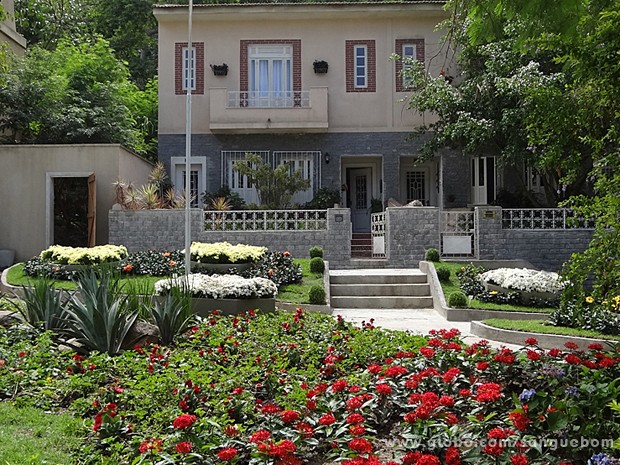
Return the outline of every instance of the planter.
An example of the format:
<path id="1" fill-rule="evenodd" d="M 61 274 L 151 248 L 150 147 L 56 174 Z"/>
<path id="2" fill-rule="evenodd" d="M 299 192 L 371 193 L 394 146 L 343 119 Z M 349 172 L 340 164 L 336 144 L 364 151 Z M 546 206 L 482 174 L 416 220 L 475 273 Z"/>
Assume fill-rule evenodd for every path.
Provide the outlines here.
<path id="1" fill-rule="evenodd" d="M 213 72 L 214 76 L 226 76 L 228 72 L 228 67 L 226 64 L 218 65 L 212 65 L 214 64 L 210 65 L 210 66 Z"/>
<path id="2" fill-rule="evenodd" d="M 199 316 L 206 317 L 217 309 L 222 315 L 235 315 L 252 310 L 260 309 L 261 312 L 270 313 L 275 311 L 275 298 L 247 299 L 220 299 L 192 298 L 192 307 L 193 313 Z"/>
<path id="3" fill-rule="evenodd" d="M 555 293 L 545 292 L 530 292 L 513 289 L 506 288 L 485 282 L 483 282 L 484 288 L 488 291 L 494 291 L 505 294 L 510 293 L 518 293 L 521 297 L 521 299 L 524 304 L 528 304 L 531 300 L 535 299 L 556 300 L 559 298 L 559 295 Z"/>
<path id="4" fill-rule="evenodd" d="M 253 263 L 212 264 L 208 263 L 203 263 L 191 261 L 191 272 L 199 272 L 215 274 L 229 274 L 229 270 L 231 269 L 235 270 L 235 274 L 239 274 L 243 271 L 247 270 L 253 266 Z"/>
<path id="5" fill-rule="evenodd" d="M 13 265 L 15 255 L 15 251 L 10 249 L 0 249 L 0 270 L 6 268 L 7 268 Z"/>

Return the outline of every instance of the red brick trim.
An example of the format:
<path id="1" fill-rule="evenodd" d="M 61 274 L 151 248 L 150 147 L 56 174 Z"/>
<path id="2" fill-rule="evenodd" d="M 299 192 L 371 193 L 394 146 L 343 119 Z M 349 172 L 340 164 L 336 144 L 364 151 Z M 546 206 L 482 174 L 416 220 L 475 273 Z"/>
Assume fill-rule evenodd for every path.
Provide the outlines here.
<path id="1" fill-rule="evenodd" d="M 204 42 L 193 42 L 192 44 L 196 51 L 196 84 L 195 88 L 192 92 L 192 94 L 204 94 L 204 82 L 205 74 L 204 46 Z M 187 47 L 188 43 L 186 42 L 182 42 L 178 43 L 175 43 L 175 95 L 181 95 L 186 94 L 186 90 L 183 89 L 183 55 L 182 50 Z"/>
<path id="2" fill-rule="evenodd" d="M 414 44 L 416 47 L 416 59 L 424 64 L 425 62 L 425 46 L 424 39 L 396 39 L 395 44 L 395 54 L 402 58 L 403 45 L 408 44 Z M 403 67 L 403 63 L 400 59 L 395 61 L 395 76 L 396 92 L 403 92 L 411 89 L 410 88 L 403 86 L 403 78 L 401 74 Z"/>
<path id="3" fill-rule="evenodd" d="M 293 52 L 292 56 L 293 74 L 292 78 L 293 82 L 293 92 L 301 92 L 302 88 L 301 61 L 301 39 L 253 39 L 251 40 L 240 40 L 240 85 L 239 87 L 241 92 L 247 92 L 249 88 L 248 64 L 248 48 L 253 45 L 288 45 L 292 46 Z"/>
<path id="4" fill-rule="evenodd" d="M 345 75 L 346 83 L 346 92 L 376 92 L 376 51 L 375 40 L 346 40 L 345 45 L 345 55 L 346 71 Z M 354 47 L 358 45 L 365 45 L 367 48 L 367 87 L 363 88 L 355 88 L 355 74 Z"/>

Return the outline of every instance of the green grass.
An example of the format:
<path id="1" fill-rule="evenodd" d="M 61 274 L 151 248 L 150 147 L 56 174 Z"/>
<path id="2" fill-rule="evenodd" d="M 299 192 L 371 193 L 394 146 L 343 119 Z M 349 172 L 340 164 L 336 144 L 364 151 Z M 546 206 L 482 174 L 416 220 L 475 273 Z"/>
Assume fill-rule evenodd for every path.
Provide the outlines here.
<path id="1" fill-rule="evenodd" d="M 308 296 L 309 289 L 315 285 L 323 286 L 323 275 L 318 275 L 310 272 L 310 258 L 306 259 L 294 259 L 294 261 L 302 266 L 303 279 L 301 284 L 290 284 L 281 287 L 278 294 L 277 299 L 284 302 L 289 302 L 295 304 L 300 304 L 309 303 Z M 143 276 L 131 276 L 121 278 L 120 283 L 127 288 L 131 288 L 135 287 L 143 293 L 154 293 L 154 283 L 159 280 L 164 279 L 163 277 Z M 23 273 L 24 264 L 22 263 L 10 268 L 7 278 L 8 283 L 15 286 L 29 286 L 38 279 L 27 276 Z M 55 288 L 71 290 L 76 288 L 75 284 L 71 281 L 62 281 L 58 280 L 54 282 Z"/>
<path id="2" fill-rule="evenodd" d="M 20 408 L 9 402 L 0 402 L 0 464 L 21 465 L 36 465 L 40 464 L 53 465 L 66 465 L 74 462 L 72 452 L 78 449 L 82 441 L 83 432 L 80 420 L 69 415 L 50 414 L 38 409 L 31 407 Z"/>
<path id="3" fill-rule="evenodd" d="M 518 320 L 496 319 L 487 319 L 483 323 L 497 328 L 517 331 L 532 332 L 547 334 L 551 334 L 580 337 L 587 337 L 620 341 L 620 336 L 609 335 L 600 333 L 596 331 L 574 328 L 554 326 L 547 324 L 545 320 Z"/>
<path id="4" fill-rule="evenodd" d="M 276 298 L 283 302 L 287 302 L 295 304 L 304 304 L 309 303 L 309 299 L 308 294 L 311 287 L 317 285 L 323 287 L 323 275 L 310 272 L 310 259 L 294 259 L 294 262 L 301 265 L 303 274 L 302 283 L 298 284 L 290 284 L 281 287 Z"/>
<path id="5" fill-rule="evenodd" d="M 542 308 L 526 306 L 520 306 L 505 304 L 499 304 L 480 301 L 474 298 L 470 303 L 469 307 L 477 309 L 525 312 L 550 313 L 555 309 L 552 308 Z M 440 267 L 447 267 L 450 271 L 450 282 L 441 282 L 441 285 L 447 302 L 450 293 L 460 290 L 459 281 L 455 273 L 466 263 L 450 262 L 435 262 L 434 264 L 435 268 Z"/>

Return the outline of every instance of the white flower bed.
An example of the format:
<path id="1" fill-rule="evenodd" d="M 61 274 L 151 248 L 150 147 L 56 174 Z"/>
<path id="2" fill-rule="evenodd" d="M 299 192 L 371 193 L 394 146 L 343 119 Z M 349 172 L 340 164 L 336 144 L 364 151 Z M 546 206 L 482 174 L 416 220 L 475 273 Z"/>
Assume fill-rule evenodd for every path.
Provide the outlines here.
<path id="1" fill-rule="evenodd" d="M 41 260 L 54 263 L 75 265 L 80 264 L 88 265 L 93 264 L 98 264 L 119 261 L 127 257 L 128 253 L 127 249 L 123 246 L 111 245 L 107 245 L 97 246 L 88 248 L 84 247 L 74 247 L 54 245 L 41 252 L 40 255 Z"/>
<path id="2" fill-rule="evenodd" d="M 270 298 L 274 297 L 277 293 L 277 287 L 271 280 L 263 278 L 252 278 L 248 279 L 235 275 L 218 275 L 190 274 L 187 278 L 183 276 L 175 278 L 160 280 L 155 283 L 155 290 L 158 295 L 163 295 L 170 291 L 171 287 L 188 288 L 191 290 L 194 297 L 210 298 L 214 299 L 235 298 L 239 299 Z"/>
<path id="3" fill-rule="evenodd" d="M 508 289 L 527 292 L 539 292 L 556 294 L 560 292 L 564 285 L 557 273 L 529 269 L 507 268 L 498 268 L 500 269 L 490 270 L 479 275 L 480 282 L 481 281 Z"/>
<path id="4" fill-rule="evenodd" d="M 265 247 L 252 246 L 242 244 L 232 245 L 228 242 L 208 243 L 193 242 L 190 247 L 191 259 L 200 263 L 223 264 L 246 263 L 253 263 L 257 261 L 264 255 L 267 250 Z"/>

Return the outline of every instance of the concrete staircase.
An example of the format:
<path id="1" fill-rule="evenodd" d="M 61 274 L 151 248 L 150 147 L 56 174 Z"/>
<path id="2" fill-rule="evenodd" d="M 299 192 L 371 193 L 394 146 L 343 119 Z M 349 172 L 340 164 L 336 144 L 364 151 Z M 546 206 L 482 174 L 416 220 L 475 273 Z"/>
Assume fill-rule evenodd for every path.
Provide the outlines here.
<path id="1" fill-rule="evenodd" d="M 372 255 L 372 237 L 370 233 L 353 233 L 351 243 L 351 258 L 370 258 Z"/>
<path id="2" fill-rule="evenodd" d="M 330 304 L 333 309 L 402 309 L 433 308 L 433 301 L 426 275 L 417 269 L 358 269 L 354 270 L 330 270 Z"/>

